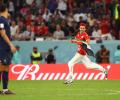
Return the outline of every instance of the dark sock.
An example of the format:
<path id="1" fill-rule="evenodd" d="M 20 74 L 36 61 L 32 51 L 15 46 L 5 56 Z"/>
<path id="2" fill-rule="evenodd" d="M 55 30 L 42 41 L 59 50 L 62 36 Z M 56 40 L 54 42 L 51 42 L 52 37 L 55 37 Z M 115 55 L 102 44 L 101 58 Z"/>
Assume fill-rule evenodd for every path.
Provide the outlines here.
<path id="1" fill-rule="evenodd" d="M 2 79 L 3 89 L 8 89 L 8 72 L 4 71 L 2 74 Z"/>

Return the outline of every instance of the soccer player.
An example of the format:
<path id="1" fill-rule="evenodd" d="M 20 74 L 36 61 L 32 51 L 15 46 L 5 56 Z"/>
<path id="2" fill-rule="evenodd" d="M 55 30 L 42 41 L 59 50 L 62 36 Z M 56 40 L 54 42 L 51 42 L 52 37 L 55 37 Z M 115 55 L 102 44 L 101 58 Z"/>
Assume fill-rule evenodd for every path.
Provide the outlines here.
<path id="1" fill-rule="evenodd" d="M 90 38 L 86 32 L 86 24 L 82 23 L 81 22 L 79 29 L 79 31 L 75 37 L 75 39 L 72 39 L 71 42 L 77 44 L 78 46 L 77 52 L 76 53 L 74 57 L 68 62 L 69 72 L 69 76 L 67 80 L 66 79 L 65 84 L 68 84 L 73 82 L 73 68 L 76 63 L 81 62 L 87 67 L 85 68 L 91 69 L 95 69 L 100 71 L 104 73 L 105 73 L 107 79 L 107 69 L 106 69 L 99 65 L 93 62 L 90 62 L 92 61 L 88 58 L 87 53 L 83 48 L 82 44 L 83 46 L 83 40 L 87 45 L 88 47 L 90 43 Z"/>
<path id="2" fill-rule="evenodd" d="M 1 78 L 0 80 L 2 81 L 3 89 L 4 90 L 0 91 L 0 94 L 14 94 L 12 91 L 8 90 L 8 82 L 9 78 L 8 76 L 9 66 L 11 63 L 12 53 L 15 53 L 16 51 L 16 49 L 12 43 L 10 37 L 11 37 L 10 32 L 10 26 L 8 20 L 9 13 L 8 12 L 7 6 L 4 4 L 0 4 L 0 78 Z"/>

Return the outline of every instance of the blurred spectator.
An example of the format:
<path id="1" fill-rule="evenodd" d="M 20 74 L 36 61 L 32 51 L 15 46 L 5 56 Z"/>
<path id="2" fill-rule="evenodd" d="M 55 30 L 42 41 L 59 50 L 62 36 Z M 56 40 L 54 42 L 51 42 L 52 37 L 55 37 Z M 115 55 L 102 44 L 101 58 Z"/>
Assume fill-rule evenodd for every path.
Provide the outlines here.
<path id="1" fill-rule="evenodd" d="M 116 26 L 117 34 L 119 33 L 120 29 L 120 4 L 117 3 L 116 6 L 116 10 L 117 8 L 116 13 L 117 13 L 116 16 L 115 20 L 116 24 L 115 22 Z"/>
<path id="2" fill-rule="evenodd" d="M 96 61 L 99 63 L 110 63 L 110 59 L 109 61 L 110 55 L 110 51 L 108 50 L 107 49 L 104 45 L 101 45 L 101 49 L 96 53 Z"/>
<path id="3" fill-rule="evenodd" d="M 86 22 L 87 20 L 87 15 L 83 13 L 79 13 L 81 14 L 77 13 L 75 14 L 74 15 L 74 20 L 77 22 L 81 23 L 82 22 Z"/>
<path id="4" fill-rule="evenodd" d="M 26 26 L 32 25 L 31 24 L 32 20 L 34 20 L 35 19 L 33 14 L 29 11 L 25 12 L 26 16 L 25 14 L 26 17 L 25 18 L 25 22 Z M 26 10 L 27 10 L 27 9 L 26 8 Z"/>
<path id="5" fill-rule="evenodd" d="M 37 37 L 44 36 L 49 36 L 49 29 L 47 25 L 46 26 L 44 22 L 41 23 L 39 23 L 37 27 L 37 31 L 36 35 Z"/>
<path id="6" fill-rule="evenodd" d="M 63 30 L 65 37 L 68 36 L 69 36 L 69 31 L 68 27 L 65 26 L 67 26 L 66 21 L 67 20 L 62 20 L 61 25 L 61 30 Z"/>
<path id="7" fill-rule="evenodd" d="M 73 25 L 74 20 L 73 15 L 73 13 L 68 13 L 68 15 L 66 19 L 67 21 L 67 25 L 70 27 L 74 26 Z"/>
<path id="8" fill-rule="evenodd" d="M 100 39 L 101 39 L 101 34 L 102 34 L 100 29 L 99 26 L 95 26 L 93 29 L 92 35 L 92 39 L 96 40 L 96 41 Z"/>
<path id="9" fill-rule="evenodd" d="M 40 5 L 44 2 L 41 2 L 44 0 L 35 0 L 37 7 L 42 6 Z"/>
<path id="10" fill-rule="evenodd" d="M 111 23 L 110 29 L 110 33 L 111 33 L 114 39 L 119 39 L 117 29 L 116 31 L 116 27 L 115 20 L 112 20 Z"/>
<path id="11" fill-rule="evenodd" d="M 117 35 L 120 29 L 119 27 L 120 25 L 120 7 L 119 0 L 112 0 L 111 4 L 110 2 L 110 8 L 109 6 L 110 11 L 111 21 L 114 20 L 115 20 L 115 23 L 116 33 Z M 117 39 L 118 39 L 118 38 L 117 37 Z"/>
<path id="12" fill-rule="evenodd" d="M 19 19 L 19 16 L 17 20 L 18 20 L 18 30 L 19 28 L 18 36 L 21 35 L 25 30 L 26 32 L 26 25 L 25 25 L 23 20 Z"/>
<path id="13" fill-rule="evenodd" d="M 20 48 L 17 44 L 16 46 L 16 50 L 18 50 L 13 54 L 12 63 L 13 64 L 21 64 L 22 62 L 21 61 L 21 57 Z"/>
<path id="14" fill-rule="evenodd" d="M 15 9 L 14 4 L 12 0 L 9 0 L 9 5 L 8 3 L 9 9 L 8 7 L 9 13 L 10 13 L 12 17 L 14 17 Z"/>
<path id="15" fill-rule="evenodd" d="M 14 40 L 18 37 L 19 29 L 17 23 L 16 25 L 16 21 L 13 20 L 11 23 L 11 27 L 10 27 L 12 39 Z"/>
<path id="16" fill-rule="evenodd" d="M 53 35 L 54 38 L 60 40 L 65 38 L 65 35 L 63 30 L 62 32 L 60 25 L 57 25 L 56 28 L 56 30 Z"/>
<path id="17" fill-rule="evenodd" d="M 47 64 L 55 64 L 56 62 L 56 61 L 55 57 L 53 53 L 53 49 L 49 49 L 48 52 L 47 56 L 46 56 L 45 60 Z"/>
<path id="18" fill-rule="evenodd" d="M 42 16 L 45 21 L 48 22 L 51 15 L 52 15 L 48 9 L 46 8 L 44 13 L 43 16 Z"/>
<path id="19" fill-rule="evenodd" d="M 66 25 L 68 29 L 69 33 L 69 36 L 66 36 L 69 37 L 70 36 L 71 37 L 74 33 L 75 29 L 74 31 L 75 24 L 74 26 L 75 21 L 74 23 L 73 13 L 69 13 L 67 19 L 66 17 L 66 21 L 67 25 Z"/>
<path id="20" fill-rule="evenodd" d="M 118 44 L 117 49 L 114 54 L 114 57 L 115 63 L 120 63 L 120 44 L 119 46 Z"/>
<path id="21" fill-rule="evenodd" d="M 95 55 L 96 59 L 96 61 L 98 64 L 102 63 L 101 52 L 101 50 L 100 50 L 98 51 L 97 51 Z"/>
<path id="22" fill-rule="evenodd" d="M 54 20 L 56 23 L 57 24 L 61 24 L 62 19 L 65 19 L 62 17 L 64 17 L 59 10 L 56 10 L 54 14 Z"/>
<path id="23" fill-rule="evenodd" d="M 64 0 L 58 0 L 58 8 L 57 8 L 64 16 L 66 14 L 67 10 L 67 2 Z"/>
<path id="24" fill-rule="evenodd" d="M 29 6 L 30 5 L 32 4 L 34 0 L 26 0 L 26 2 Z"/>
<path id="25" fill-rule="evenodd" d="M 52 34 L 53 36 L 53 34 L 56 30 L 56 26 L 55 22 L 51 22 L 51 24 L 49 26 L 49 30 L 50 34 Z"/>
<path id="26" fill-rule="evenodd" d="M 95 19 L 91 13 L 90 12 L 87 16 L 87 22 L 89 25 L 89 33 L 90 37 L 92 34 L 91 34 L 93 30 L 95 21 Z"/>
<path id="27" fill-rule="evenodd" d="M 72 0 L 67 0 L 67 7 L 69 12 L 72 12 L 73 11 L 74 3 L 76 1 Z"/>
<path id="28" fill-rule="evenodd" d="M 53 29 L 57 26 L 57 24 L 61 25 L 61 29 L 64 31 L 65 35 L 65 36 L 70 37 L 68 36 L 74 35 L 75 31 L 79 30 L 78 29 L 79 23 L 84 22 L 87 24 L 88 30 L 87 30 L 90 36 L 92 35 L 93 29 L 96 25 L 99 25 L 102 32 L 102 35 L 103 39 L 108 40 L 110 40 L 114 38 L 115 36 L 115 39 L 119 39 L 118 35 L 120 30 L 119 25 L 120 27 L 120 7 L 119 0 L 1 0 L 2 3 L 2 1 L 8 5 L 8 9 L 11 15 L 11 20 L 9 21 L 15 20 L 18 25 L 19 32 L 18 33 L 19 35 L 23 33 L 23 32 L 27 30 L 27 26 L 29 26 L 33 28 L 32 30 L 33 30 L 36 35 L 36 36 L 41 37 L 50 38 L 47 36 L 52 36 L 55 30 Z M 42 27 L 42 23 L 44 23 L 44 27 Z M 33 24 L 33 20 L 34 21 L 34 25 L 30 25 Z M 65 21 L 65 24 L 63 24 L 63 21 Z M 66 32 L 66 28 L 68 31 L 70 32 Z M 15 38 L 15 40 L 20 40 L 16 38 Z M 114 21 L 114 25 L 113 23 Z"/>
<path id="29" fill-rule="evenodd" d="M 57 8 L 58 5 L 57 0 L 49 0 L 48 3 L 48 9 L 51 11 L 49 12 L 53 14 Z"/>
<path id="30" fill-rule="evenodd" d="M 110 33 L 110 22 L 108 21 L 110 21 L 107 16 L 103 15 L 102 18 L 102 20 L 100 22 L 100 28 L 102 32 L 102 35 L 101 36 L 103 40 L 112 40 L 112 37 Z"/>
<path id="31" fill-rule="evenodd" d="M 87 22 L 88 22 L 90 27 L 93 28 L 95 21 L 95 19 L 91 13 L 89 13 L 87 17 Z"/>
<path id="32" fill-rule="evenodd" d="M 101 53 L 102 63 L 110 63 L 110 51 L 104 46 L 100 47 L 102 48 Z"/>
<path id="33" fill-rule="evenodd" d="M 82 0 L 76 0 L 77 5 L 78 7 L 80 3 L 84 3 L 86 1 Z"/>
<path id="34" fill-rule="evenodd" d="M 28 25 L 26 30 L 27 31 L 25 31 L 19 35 L 20 40 L 34 40 L 34 33 L 31 27 L 29 26 Z"/>
<path id="35" fill-rule="evenodd" d="M 65 19 L 66 17 L 66 15 L 64 15 L 57 9 L 54 13 L 53 17 L 54 15 L 55 19 L 57 16 L 57 20 L 58 18 L 61 19 Z"/>
<path id="36" fill-rule="evenodd" d="M 118 15 L 118 8 L 117 10 L 118 5 L 118 1 L 116 0 L 112 0 L 112 1 L 109 6 L 110 11 L 110 15 L 112 16 L 109 16 L 113 19 L 117 19 Z"/>
<path id="37" fill-rule="evenodd" d="M 31 64 L 40 64 L 41 59 L 42 61 L 42 56 L 40 52 L 38 52 L 38 48 L 37 47 L 33 47 L 33 50 L 30 57 L 31 59 Z"/>

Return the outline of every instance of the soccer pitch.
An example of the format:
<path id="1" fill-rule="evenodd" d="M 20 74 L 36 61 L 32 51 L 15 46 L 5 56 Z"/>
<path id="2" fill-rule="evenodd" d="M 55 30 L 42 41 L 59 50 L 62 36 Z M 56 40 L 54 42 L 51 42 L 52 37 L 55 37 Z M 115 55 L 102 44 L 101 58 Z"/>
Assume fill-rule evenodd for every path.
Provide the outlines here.
<path id="1" fill-rule="evenodd" d="M 87 80 L 81 81 L 75 81 L 70 85 L 63 84 L 63 81 L 32 81 L 28 80 L 26 81 L 10 81 L 10 82 L 9 86 L 11 90 L 15 91 L 17 93 L 14 95 L 0 95 L 0 100 L 120 100 L 120 81 L 112 81 L 108 80 L 100 81 L 85 81 Z"/>

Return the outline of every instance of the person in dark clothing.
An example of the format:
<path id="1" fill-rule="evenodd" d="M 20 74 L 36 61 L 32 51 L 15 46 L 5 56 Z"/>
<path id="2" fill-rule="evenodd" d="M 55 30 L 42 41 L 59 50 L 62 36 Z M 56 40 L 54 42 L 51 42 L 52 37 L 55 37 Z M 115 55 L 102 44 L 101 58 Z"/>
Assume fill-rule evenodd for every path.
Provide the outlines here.
<path id="1" fill-rule="evenodd" d="M 110 63 L 110 51 L 108 50 L 107 49 L 104 45 L 101 45 L 101 49 L 96 53 L 96 61 L 100 63 Z"/>
<path id="2" fill-rule="evenodd" d="M 56 62 L 56 61 L 55 57 L 53 53 L 53 49 L 49 49 L 48 52 L 47 56 L 46 56 L 45 60 L 47 64 L 55 64 Z"/>
<path id="3" fill-rule="evenodd" d="M 95 58 L 96 56 L 96 61 L 97 63 L 101 63 L 101 61 L 100 50 L 96 53 Z"/>
<path id="4" fill-rule="evenodd" d="M 4 4 L 0 4 L 0 81 L 2 81 L 3 89 L 4 90 L 0 91 L 0 94 L 4 94 L 5 95 L 10 94 L 14 94 L 14 92 L 13 92 L 9 90 L 8 89 L 9 76 L 8 78 L 9 75 L 9 66 L 11 63 L 13 53 L 17 52 L 16 51 L 16 50 L 15 46 L 12 44 L 11 40 L 10 27 L 10 25 L 8 19 L 9 15 L 7 6 Z"/>

